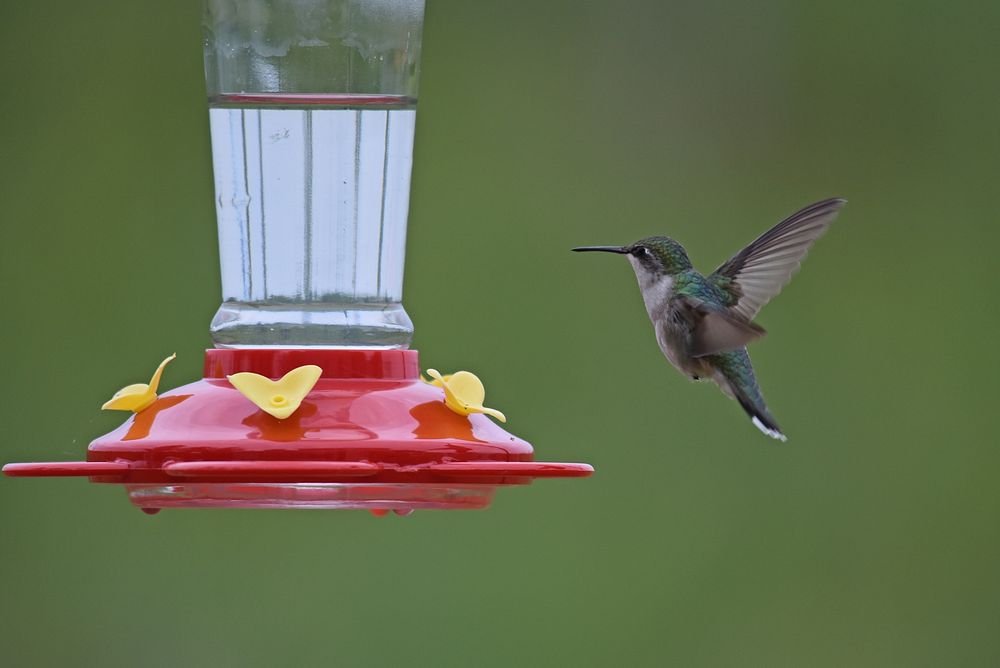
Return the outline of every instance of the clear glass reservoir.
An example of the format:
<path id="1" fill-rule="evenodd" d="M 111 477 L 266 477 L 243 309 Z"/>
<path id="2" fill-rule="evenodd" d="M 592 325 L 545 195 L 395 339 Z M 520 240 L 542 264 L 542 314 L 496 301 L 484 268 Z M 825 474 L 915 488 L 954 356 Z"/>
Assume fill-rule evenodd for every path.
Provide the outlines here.
<path id="1" fill-rule="evenodd" d="M 205 51 L 220 248 L 223 302 L 210 327 L 217 347 L 297 346 L 406 348 L 412 339 L 412 324 L 401 303 L 423 9 L 424 0 L 207 0 L 205 18 Z"/>

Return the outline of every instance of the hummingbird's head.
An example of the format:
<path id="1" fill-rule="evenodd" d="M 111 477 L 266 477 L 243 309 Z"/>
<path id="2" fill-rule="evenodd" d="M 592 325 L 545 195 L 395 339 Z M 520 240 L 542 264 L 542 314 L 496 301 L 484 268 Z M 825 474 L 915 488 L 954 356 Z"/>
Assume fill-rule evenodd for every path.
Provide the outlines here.
<path id="1" fill-rule="evenodd" d="M 692 265 L 683 246 L 673 239 L 662 236 L 654 236 L 639 240 L 629 245 L 620 247 L 610 246 L 579 247 L 571 250 L 578 251 L 597 251 L 617 253 L 626 255 L 638 275 L 652 277 L 667 275 L 673 275 L 692 268 Z"/>
<path id="2" fill-rule="evenodd" d="M 661 236 L 653 236 L 638 241 L 625 248 L 634 266 L 640 267 L 652 273 L 672 275 L 692 268 L 692 264 L 683 246 L 672 238 Z"/>

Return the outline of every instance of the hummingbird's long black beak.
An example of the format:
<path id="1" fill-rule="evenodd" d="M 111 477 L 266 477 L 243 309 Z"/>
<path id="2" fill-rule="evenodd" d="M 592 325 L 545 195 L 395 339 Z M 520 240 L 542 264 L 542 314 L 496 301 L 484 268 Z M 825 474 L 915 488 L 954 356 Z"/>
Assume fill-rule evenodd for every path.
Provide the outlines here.
<path id="1" fill-rule="evenodd" d="M 624 247 L 610 246 L 591 246 L 589 247 L 578 247 L 570 249 L 576 252 L 608 252 L 622 254 L 627 254 L 628 252 Z"/>

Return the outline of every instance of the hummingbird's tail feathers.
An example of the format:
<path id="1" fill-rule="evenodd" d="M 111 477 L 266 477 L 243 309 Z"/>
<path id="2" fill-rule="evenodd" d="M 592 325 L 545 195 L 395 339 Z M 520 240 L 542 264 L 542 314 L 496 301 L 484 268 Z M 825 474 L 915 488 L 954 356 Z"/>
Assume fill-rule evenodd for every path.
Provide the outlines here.
<path id="1" fill-rule="evenodd" d="M 762 397 L 756 387 L 745 388 L 736 383 L 730 383 L 730 389 L 733 395 L 751 419 L 753 424 L 763 433 L 775 439 L 783 442 L 787 441 L 787 437 L 782 431 L 767 409 Z"/>
<path id="2" fill-rule="evenodd" d="M 786 437 L 769 411 L 757 384 L 749 356 L 745 348 L 737 351 L 731 351 L 709 358 L 715 367 L 714 379 L 724 393 L 736 400 L 752 420 L 753 424 L 765 434 L 780 441 L 787 441 Z"/>

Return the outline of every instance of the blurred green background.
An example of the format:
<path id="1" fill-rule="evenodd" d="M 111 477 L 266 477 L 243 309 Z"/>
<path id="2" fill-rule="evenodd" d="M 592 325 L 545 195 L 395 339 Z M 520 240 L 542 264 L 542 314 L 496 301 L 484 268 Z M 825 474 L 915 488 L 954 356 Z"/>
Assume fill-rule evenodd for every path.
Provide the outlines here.
<path id="1" fill-rule="evenodd" d="M 363 512 L 167 511 L 151 519 L 131 506 L 120 489 L 79 480 L 0 480 L 0 649 L 5 666 L 405 665 L 448 666 L 1000 666 L 1000 441 L 997 436 L 997 181 L 999 142 L 997 3 L 601 2 L 590 0 L 431 0 L 427 9 L 405 295 L 425 367 L 476 370 L 512 431 L 532 442 L 543 459 L 595 463 L 596 477 L 501 490 L 491 510 L 377 518 Z M 116 388 L 143 379 L 167 352 L 180 354 L 163 379 L 167 388 L 198 378 L 210 319 L 220 301 L 208 129 L 201 61 L 199 1 L 5 2 L 0 10 L 0 265 L 3 362 L 0 461 L 82 459 L 88 442 L 123 419 L 97 409 Z M 708 271 L 769 226 L 805 204 L 835 194 L 851 203 L 788 288 L 759 318 L 771 334 L 750 349 L 765 393 L 790 442 L 767 440 L 714 386 L 690 384 L 660 357 L 629 266 L 619 257 L 569 254 L 572 245 L 625 243 L 649 234 L 669 234 L 687 245 L 697 266 Z"/>

